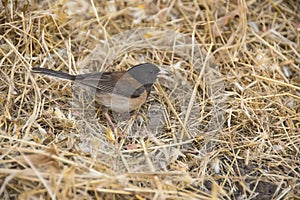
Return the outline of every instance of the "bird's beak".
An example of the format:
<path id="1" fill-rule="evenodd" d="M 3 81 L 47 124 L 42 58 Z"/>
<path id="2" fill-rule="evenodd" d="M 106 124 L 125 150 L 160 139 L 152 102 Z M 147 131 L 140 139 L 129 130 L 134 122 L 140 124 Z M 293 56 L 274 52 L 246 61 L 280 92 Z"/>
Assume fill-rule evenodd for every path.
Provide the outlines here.
<path id="1" fill-rule="evenodd" d="M 157 76 L 159 79 L 168 79 L 170 74 L 170 73 L 165 70 L 161 68 L 160 69 L 160 70 Z"/>

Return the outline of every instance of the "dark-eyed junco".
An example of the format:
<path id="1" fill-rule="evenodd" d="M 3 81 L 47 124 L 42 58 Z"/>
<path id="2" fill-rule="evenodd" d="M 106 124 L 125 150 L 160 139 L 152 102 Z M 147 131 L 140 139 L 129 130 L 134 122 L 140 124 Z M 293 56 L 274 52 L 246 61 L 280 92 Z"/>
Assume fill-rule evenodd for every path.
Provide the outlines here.
<path id="1" fill-rule="evenodd" d="M 82 74 L 76 75 L 72 75 L 59 71 L 55 71 L 50 69 L 42 68 L 32 68 L 32 72 L 51 76 L 64 79 L 69 80 L 75 81 L 81 84 L 95 89 L 95 100 L 104 106 L 104 109 L 103 109 L 105 116 L 113 129 L 116 129 L 110 118 L 107 112 L 107 108 L 119 113 L 129 112 L 135 110 L 145 103 L 151 91 L 152 86 L 158 77 L 165 77 L 167 73 L 163 70 L 153 64 L 147 63 L 143 63 L 135 66 L 126 71 L 110 72 L 101 72 Z"/>

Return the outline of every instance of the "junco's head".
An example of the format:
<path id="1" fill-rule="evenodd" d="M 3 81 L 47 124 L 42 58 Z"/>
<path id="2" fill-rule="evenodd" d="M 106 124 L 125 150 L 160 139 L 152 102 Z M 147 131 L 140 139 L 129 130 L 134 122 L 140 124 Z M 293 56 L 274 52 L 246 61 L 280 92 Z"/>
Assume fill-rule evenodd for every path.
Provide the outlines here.
<path id="1" fill-rule="evenodd" d="M 143 85 L 153 84 L 156 80 L 158 78 L 161 76 L 163 76 L 167 73 L 166 72 L 155 65 L 153 64 L 148 63 L 144 63 L 144 64 L 137 65 L 131 68 L 127 71 L 131 76 L 137 80 Z"/>

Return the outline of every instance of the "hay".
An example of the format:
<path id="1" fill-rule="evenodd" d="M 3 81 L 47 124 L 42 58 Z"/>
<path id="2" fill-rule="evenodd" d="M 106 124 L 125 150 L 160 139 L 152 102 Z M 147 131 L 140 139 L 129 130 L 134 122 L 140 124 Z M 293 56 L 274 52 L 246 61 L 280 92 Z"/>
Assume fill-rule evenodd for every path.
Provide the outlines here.
<path id="1" fill-rule="evenodd" d="M 115 1 L 102 2 L 77 0 L 55 2 L 1 1 L 0 22 L 0 104 L 0 199 L 188 199 L 300 199 L 300 90 L 299 11 L 300 5 L 298 1 L 206 1 L 159 1 L 155 2 Z M 101 112 L 101 107 L 93 101 L 93 91 L 88 91 L 77 84 L 32 74 L 30 68 L 36 66 L 60 70 L 73 74 L 96 71 L 114 71 L 123 70 L 142 62 L 154 63 L 173 73 L 168 80 L 159 80 L 146 104 L 141 107 L 136 117 L 124 116 L 111 113 L 119 129 L 126 136 L 115 138 Z"/>

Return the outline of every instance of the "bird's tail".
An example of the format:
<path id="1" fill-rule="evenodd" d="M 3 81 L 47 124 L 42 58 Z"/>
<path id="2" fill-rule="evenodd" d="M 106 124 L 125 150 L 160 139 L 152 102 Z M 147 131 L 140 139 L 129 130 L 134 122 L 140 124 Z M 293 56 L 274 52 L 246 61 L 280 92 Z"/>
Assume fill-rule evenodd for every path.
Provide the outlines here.
<path id="1" fill-rule="evenodd" d="M 76 75 L 73 75 L 59 71 L 57 71 L 45 68 L 34 67 L 33 69 L 32 67 L 32 72 L 34 73 L 38 73 L 50 76 L 59 78 L 69 80 L 73 80 L 73 82 L 76 78 Z"/>

